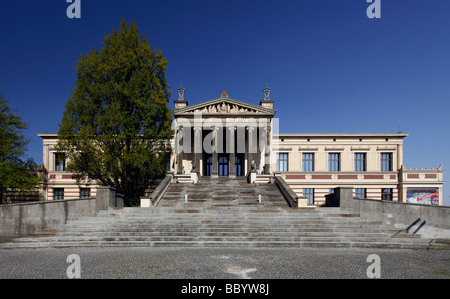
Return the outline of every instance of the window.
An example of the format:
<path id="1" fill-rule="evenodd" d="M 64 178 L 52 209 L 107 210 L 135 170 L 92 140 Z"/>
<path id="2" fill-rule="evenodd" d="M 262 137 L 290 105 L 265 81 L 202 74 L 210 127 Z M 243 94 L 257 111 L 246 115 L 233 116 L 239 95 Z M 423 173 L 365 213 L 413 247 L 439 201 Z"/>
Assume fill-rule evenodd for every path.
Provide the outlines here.
<path id="1" fill-rule="evenodd" d="M 64 198 L 64 188 L 54 188 L 53 191 L 54 196 L 54 200 L 63 200 Z"/>
<path id="2" fill-rule="evenodd" d="M 303 196 L 307 198 L 307 204 L 310 205 L 314 204 L 314 188 L 304 188 L 303 191 Z"/>
<path id="3" fill-rule="evenodd" d="M 381 153 L 381 171 L 392 171 L 392 153 Z"/>
<path id="4" fill-rule="evenodd" d="M 355 162 L 355 171 L 359 172 L 364 171 L 366 171 L 366 154 L 364 153 L 355 153 L 355 158 L 354 156 Z"/>
<path id="5" fill-rule="evenodd" d="M 90 188 L 80 188 L 80 198 L 89 198 L 91 196 L 90 193 Z"/>
<path id="6" fill-rule="evenodd" d="M 55 153 L 55 171 L 64 171 L 65 169 L 65 154 L 63 153 Z"/>
<path id="7" fill-rule="evenodd" d="M 354 195 L 357 198 L 367 198 L 366 188 L 355 188 Z"/>
<path id="8" fill-rule="evenodd" d="M 314 153 L 303 153 L 303 168 L 302 166 L 303 171 L 307 172 L 310 171 L 310 172 L 314 171 Z"/>
<path id="9" fill-rule="evenodd" d="M 329 188 L 329 194 L 334 194 L 335 190 L 335 188 Z"/>
<path id="10" fill-rule="evenodd" d="M 381 198 L 382 200 L 391 201 L 393 200 L 393 189 L 391 188 L 383 188 L 381 194 L 382 192 Z"/>
<path id="11" fill-rule="evenodd" d="M 277 156 L 277 163 L 276 165 L 277 171 L 288 171 L 288 154 L 286 153 L 278 153 Z"/>
<path id="12" fill-rule="evenodd" d="M 329 171 L 340 171 L 340 153 L 329 153 Z"/>

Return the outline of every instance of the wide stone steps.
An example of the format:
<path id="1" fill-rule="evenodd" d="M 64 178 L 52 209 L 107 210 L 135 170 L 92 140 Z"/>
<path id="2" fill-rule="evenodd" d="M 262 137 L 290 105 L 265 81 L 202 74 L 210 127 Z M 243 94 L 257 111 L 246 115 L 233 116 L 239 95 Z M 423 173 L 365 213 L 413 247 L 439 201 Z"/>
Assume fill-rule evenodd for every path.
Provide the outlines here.
<path id="1" fill-rule="evenodd" d="M 441 246 L 417 235 L 383 229 L 382 222 L 362 220 L 359 216 L 337 208 L 290 208 L 280 191 L 272 184 L 250 185 L 243 179 L 201 179 L 198 184 L 171 184 L 156 208 L 127 208 L 102 211 L 95 217 L 84 217 L 68 222 L 60 231 L 49 231 L 23 238 L 14 239 L 14 242 L 0 244 L 0 248 L 78 247 L 82 246 L 109 247 L 215 247 L 227 248 L 288 247 L 292 248 L 307 247 L 326 247 L 419 248 L 437 248 Z M 263 202 L 258 201 L 260 194 Z M 187 194 L 188 201 L 184 202 Z"/>
<path id="2" fill-rule="evenodd" d="M 282 237 L 291 238 L 291 237 L 296 238 L 315 237 L 320 238 L 343 237 L 378 237 L 386 239 L 387 235 L 383 233 L 376 232 L 352 233 L 326 231 L 310 232 L 301 232 L 293 234 L 274 232 L 253 232 L 231 231 L 198 231 L 194 232 L 190 231 L 176 231 L 172 232 L 164 231 L 126 231 L 122 230 L 113 232 L 105 231 L 102 235 L 102 237 L 120 237 L 124 236 L 141 237 L 146 237 L 150 238 L 155 237 L 191 237 L 189 236 L 197 237 L 201 236 L 206 237 L 270 237 L 278 238 Z M 57 235 L 60 237 L 79 237 L 81 233 L 72 233 L 66 232 Z M 92 231 L 84 231 L 81 235 L 87 237 L 98 236 L 98 232 Z M 403 235 L 402 238 L 421 238 L 417 236 Z M 24 238 L 20 240 L 27 240 Z"/>
<path id="3" fill-rule="evenodd" d="M 171 184 L 166 191 L 159 204 L 160 207 L 167 207 L 182 206 L 186 195 L 190 204 L 198 204 L 202 206 L 262 206 L 285 207 L 288 205 L 282 194 L 274 184 L 248 184 L 245 178 L 228 179 L 222 178 L 217 179 L 203 178 L 196 184 Z M 261 194 L 263 204 L 259 203 L 259 197 Z"/>
<path id="4" fill-rule="evenodd" d="M 195 247 L 196 243 L 213 242 L 222 242 L 222 245 L 229 243 L 238 242 L 243 243 L 247 242 L 276 243 L 280 242 L 285 243 L 296 243 L 335 242 L 340 243 L 345 242 L 349 242 L 353 243 L 358 242 L 391 242 L 400 241 L 403 243 L 415 244 L 417 240 L 413 239 L 389 240 L 383 237 L 366 237 L 338 237 L 334 236 L 330 237 L 269 237 L 235 236 L 222 237 L 212 236 L 205 236 L 201 237 L 189 236 L 153 236 L 149 238 L 138 236 L 128 236 L 124 237 L 116 236 L 106 236 L 102 237 L 90 236 L 83 236 L 82 238 L 66 237 L 59 237 L 56 241 L 62 245 L 69 242 L 77 242 L 81 243 L 88 242 L 96 242 L 100 243 L 113 242 L 145 242 L 149 243 L 154 242 L 190 242 Z M 54 237 L 49 239 L 38 240 L 42 243 L 51 242 L 55 241 Z M 17 243 L 28 243 L 32 240 L 23 240 Z"/>
<path id="5" fill-rule="evenodd" d="M 0 248 L 48 248 L 57 247 L 55 248 L 74 247 L 178 247 L 176 248 L 186 247 L 193 248 L 198 247 L 203 248 L 207 247 L 226 248 L 271 248 L 280 247 L 291 248 L 314 247 L 350 248 L 384 248 L 407 249 L 423 249 L 436 248 L 437 245 L 425 243 L 409 243 L 401 241 L 395 242 L 388 242 L 384 241 L 378 242 L 372 242 L 362 241 L 358 242 L 344 241 L 339 241 L 335 240 L 328 242 L 324 241 L 282 242 L 252 241 L 247 240 L 243 242 L 221 241 L 200 241 L 196 242 L 190 241 L 113 241 L 109 240 L 101 241 L 83 241 L 77 240 L 70 242 L 63 242 L 59 241 L 49 242 L 44 242 L 12 243 L 3 244 Z"/>
<path id="6" fill-rule="evenodd" d="M 216 247 L 239 248 L 274 247 L 362 247 L 385 248 L 430 248 L 429 241 L 421 239 L 418 235 L 382 230 L 381 223 L 374 221 L 363 221 L 356 215 L 347 213 L 337 209 L 319 208 L 315 210 L 304 210 L 284 208 L 260 207 L 256 209 L 241 206 L 232 208 L 204 208 L 199 209 L 165 208 L 144 209 L 132 208 L 105 211 L 96 217 L 83 217 L 75 221 L 70 221 L 61 231 L 43 233 L 33 236 L 17 239 L 13 242 L 1 244 L 1 248 L 77 247 L 82 246 L 91 247 Z"/>
<path id="7" fill-rule="evenodd" d="M 101 240 L 113 238 L 124 240 L 143 240 L 147 239 L 157 241 L 169 239 L 191 240 L 214 239 L 218 241 L 219 239 L 224 241 L 237 238 L 245 238 L 249 241 L 252 237 L 261 240 L 291 240 L 310 240 L 327 239 L 327 240 L 343 238 L 358 240 L 377 240 L 400 239 L 417 239 L 421 237 L 416 235 L 401 234 L 394 237 L 388 234 L 375 231 L 355 232 L 337 232 L 330 229 L 323 230 L 319 229 L 294 232 L 270 231 L 252 231 L 234 230 L 236 231 L 224 230 L 216 231 L 208 229 L 184 230 L 156 230 L 152 231 L 134 230 L 122 230 L 106 231 L 84 231 L 74 232 L 66 231 L 58 234 L 58 240 L 66 240 L 76 239 L 83 240 L 87 238 L 92 239 Z M 53 237 L 41 237 L 39 241 L 50 241 L 56 239 Z M 21 238 L 18 242 L 28 242 L 34 238 Z"/>

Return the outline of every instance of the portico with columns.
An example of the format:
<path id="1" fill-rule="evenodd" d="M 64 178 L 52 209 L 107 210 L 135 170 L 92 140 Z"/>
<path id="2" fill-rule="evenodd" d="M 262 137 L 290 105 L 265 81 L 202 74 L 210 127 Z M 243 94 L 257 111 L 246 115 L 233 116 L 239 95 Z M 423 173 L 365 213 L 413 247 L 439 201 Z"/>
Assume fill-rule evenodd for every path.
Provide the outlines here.
<path id="1" fill-rule="evenodd" d="M 273 101 L 269 99 L 270 88 L 264 88 L 264 97 L 259 106 L 235 100 L 229 97 L 227 91 L 223 90 L 219 98 L 191 106 L 188 105 L 188 101 L 184 99 L 184 88 L 179 88 L 179 99 L 175 101 L 174 128 L 175 133 L 173 144 L 174 153 L 170 163 L 170 170 L 178 174 L 196 172 L 200 176 L 217 177 L 221 176 L 230 177 L 246 176 L 250 171 L 268 174 L 275 168 L 275 155 L 272 148 L 273 120 L 275 113 L 273 109 Z"/>

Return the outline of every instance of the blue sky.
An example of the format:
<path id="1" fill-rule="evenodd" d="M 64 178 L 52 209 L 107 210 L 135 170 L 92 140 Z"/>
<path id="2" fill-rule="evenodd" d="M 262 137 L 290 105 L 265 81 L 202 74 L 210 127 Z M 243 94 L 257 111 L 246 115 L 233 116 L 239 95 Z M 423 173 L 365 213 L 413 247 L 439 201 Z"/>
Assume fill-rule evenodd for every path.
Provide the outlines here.
<path id="1" fill-rule="evenodd" d="M 120 0 L 81 0 L 81 19 L 70 19 L 65 15 L 69 4 L 64 0 L 42 1 L 21 0 L 2 3 L 0 23 L 0 91 L 30 127 L 25 133 L 31 140 L 27 154 L 38 163 L 42 163 L 42 143 L 37 133 L 56 133 L 68 98 L 76 77 L 74 67 L 80 55 L 94 47 L 100 49 L 104 35 L 119 27 L 121 18 L 137 22 L 139 31 L 144 33 L 152 49 L 160 49 L 168 61 L 166 78 L 171 86 L 173 100 L 177 98 L 176 89 L 182 84 L 186 89 L 185 96 L 190 105 L 217 98 L 222 89 L 227 89 L 231 98 L 255 104 L 263 98 L 262 90 L 268 83 L 280 123 L 280 131 L 284 133 L 376 133 L 407 132 L 411 135 L 405 139 L 404 163 L 407 168 L 437 168 L 441 163 L 446 171 L 450 164 L 449 150 L 450 144 L 450 2 L 445 0 L 381 0 L 381 19 L 369 19 L 365 11 L 370 4 L 363 0 L 313 0 L 281 1 L 231 0 L 227 1 L 205 0 L 130 1 Z M 450 189 L 447 183 L 444 188 L 444 204 L 450 205 Z"/>

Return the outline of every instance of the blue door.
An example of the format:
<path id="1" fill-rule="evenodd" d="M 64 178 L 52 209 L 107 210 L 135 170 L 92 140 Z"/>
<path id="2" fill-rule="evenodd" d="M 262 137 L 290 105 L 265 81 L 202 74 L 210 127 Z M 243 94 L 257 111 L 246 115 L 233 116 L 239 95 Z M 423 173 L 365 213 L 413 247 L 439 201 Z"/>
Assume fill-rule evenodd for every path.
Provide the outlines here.
<path id="1" fill-rule="evenodd" d="M 208 156 L 206 160 L 205 175 L 206 176 L 211 176 L 212 172 L 212 156 Z"/>
<path id="2" fill-rule="evenodd" d="M 235 158 L 235 174 L 236 176 L 240 176 L 244 175 L 242 173 L 242 166 L 243 166 L 241 157 L 237 156 Z"/>
<path id="3" fill-rule="evenodd" d="M 221 176 L 228 176 L 228 157 L 226 156 L 219 156 L 218 167 L 218 175 Z"/>

